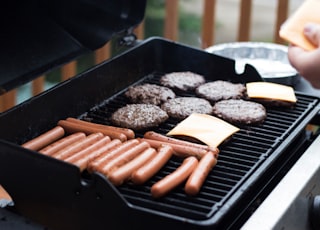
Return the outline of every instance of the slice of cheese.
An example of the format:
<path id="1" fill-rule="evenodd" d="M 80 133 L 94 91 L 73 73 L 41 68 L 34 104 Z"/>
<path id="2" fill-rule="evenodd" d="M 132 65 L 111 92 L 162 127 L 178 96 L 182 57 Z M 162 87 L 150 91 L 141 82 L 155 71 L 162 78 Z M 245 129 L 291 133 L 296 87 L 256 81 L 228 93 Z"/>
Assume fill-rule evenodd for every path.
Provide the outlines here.
<path id="1" fill-rule="evenodd" d="M 211 147 L 218 147 L 222 142 L 233 134 L 240 130 L 240 129 L 216 117 L 210 115 L 204 114 L 192 114 L 182 121 L 175 127 L 166 134 L 169 135 L 182 135 L 192 137 L 201 141 Z"/>
<path id="2" fill-rule="evenodd" d="M 320 0 L 305 0 L 302 4 L 287 20 L 281 27 L 279 32 L 279 36 L 287 41 L 292 43 L 306 50 L 312 50 L 316 48 L 303 34 L 303 30 L 306 23 L 311 22 L 316 23 L 320 23 L 320 11 L 319 13 L 320 5 Z"/>
<path id="3" fill-rule="evenodd" d="M 295 93 L 292 87 L 290 86 L 269 82 L 251 82 L 246 84 L 247 92 L 247 94 L 249 98 L 263 99 L 273 100 L 277 100 L 295 103 L 297 100 Z"/>

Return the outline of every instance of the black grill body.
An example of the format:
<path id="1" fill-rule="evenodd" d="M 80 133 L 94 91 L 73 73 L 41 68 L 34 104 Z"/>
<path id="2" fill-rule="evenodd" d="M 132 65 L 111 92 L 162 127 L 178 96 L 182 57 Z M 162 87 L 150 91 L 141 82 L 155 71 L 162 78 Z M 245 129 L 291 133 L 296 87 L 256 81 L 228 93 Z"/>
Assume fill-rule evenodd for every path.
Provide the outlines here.
<path id="1" fill-rule="evenodd" d="M 26 1 L 14 0 L 3 3 L 0 9 L 0 22 L 2 33 L 0 40 L 2 44 L 0 56 L 1 63 L 0 72 L 0 95 L 18 87 L 32 80 L 41 75 L 73 60 L 83 55 L 99 48 L 113 38 L 121 37 L 131 35 L 133 29 L 143 20 L 146 6 L 146 0 L 107 1 L 95 0 L 71 0 L 67 1 L 59 0 L 28 0 Z"/>
<path id="2" fill-rule="evenodd" d="M 141 187 L 128 183 L 116 188 L 101 174 L 80 173 L 76 166 L 22 148 L 19 145 L 54 127 L 59 120 L 69 117 L 76 117 L 98 123 L 109 124 L 109 117 L 114 110 L 128 103 L 123 95 L 128 86 L 144 82 L 159 83 L 160 74 L 176 71 L 191 71 L 204 75 L 208 82 L 219 79 L 242 83 L 261 80 L 259 75 L 253 67 L 247 65 L 243 74 L 235 73 L 233 60 L 210 54 L 206 52 L 159 38 L 151 38 L 120 55 L 52 88 L 47 91 L 0 115 L 0 182 L 13 197 L 15 204 L 15 211 L 48 227 L 60 229 L 162 229 L 167 227 L 179 229 L 228 229 L 246 212 L 260 199 L 266 188 L 270 186 L 299 155 L 299 148 L 305 137 L 305 127 L 312 120 L 319 110 L 319 98 L 297 92 L 298 102 L 294 108 L 268 108 L 266 121 L 261 125 L 245 126 L 229 140 L 221 145 L 218 163 L 210 173 L 200 193 L 194 197 L 187 196 L 181 186 L 163 198 L 156 200 L 151 197 L 150 188 L 154 182 L 175 169 L 182 161 L 178 158 L 172 158 L 158 174 Z M 170 120 L 154 130 L 164 134 L 178 123 L 175 119 Z M 193 96 L 193 91 L 179 95 L 184 96 Z M 144 133 L 136 133 L 138 137 Z"/>

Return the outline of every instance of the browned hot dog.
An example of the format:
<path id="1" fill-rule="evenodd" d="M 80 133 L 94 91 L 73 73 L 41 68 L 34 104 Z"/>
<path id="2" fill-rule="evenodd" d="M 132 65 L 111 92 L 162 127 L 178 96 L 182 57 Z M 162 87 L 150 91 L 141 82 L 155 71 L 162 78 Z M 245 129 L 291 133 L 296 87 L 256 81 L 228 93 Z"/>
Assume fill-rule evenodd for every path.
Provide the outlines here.
<path id="1" fill-rule="evenodd" d="M 185 190 L 186 194 L 190 195 L 194 195 L 198 194 L 207 176 L 211 170 L 216 164 L 217 160 L 215 156 L 212 152 L 209 151 L 199 162 L 198 166 L 197 166 L 188 179 L 185 185 Z"/>
<path id="2" fill-rule="evenodd" d="M 188 141 L 181 140 L 176 138 L 166 136 L 156 132 L 152 131 L 148 131 L 144 134 L 144 138 L 161 141 L 168 143 L 184 145 L 185 146 L 189 146 L 204 149 L 208 151 L 210 150 L 214 152 L 219 152 L 219 150 L 217 148 L 202 144 L 195 143 Z"/>
<path id="3" fill-rule="evenodd" d="M 79 124 L 81 124 L 92 127 L 99 128 L 103 129 L 108 130 L 119 132 L 125 134 L 127 137 L 127 139 L 133 139 L 135 136 L 135 134 L 133 130 L 125 128 L 118 127 L 105 125 L 94 123 L 70 117 L 65 120 Z"/>
<path id="4" fill-rule="evenodd" d="M 41 153 L 47 155 L 52 155 L 56 152 L 78 141 L 82 140 L 86 138 L 86 136 L 84 133 L 80 132 L 76 133 L 74 133 L 64 137 L 43 148 L 38 151 Z"/>
<path id="5" fill-rule="evenodd" d="M 165 144 L 169 145 L 173 148 L 174 152 L 174 155 L 185 158 L 185 157 L 194 156 L 199 159 L 201 159 L 208 151 L 204 149 L 195 147 L 182 145 L 178 144 L 169 143 L 161 141 L 148 139 L 146 138 L 139 138 L 140 141 L 145 141 L 149 143 L 151 147 L 155 148 L 159 148 L 161 145 L 165 145 Z"/>
<path id="6" fill-rule="evenodd" d="M 38 136 L 33 139 L 22 144 L 22 147 L 32 150 L 37 151 L 42 148 L 46 146 L 59 139 L 65 135 L 65 131 L 61 126 L 57 126 L 52 129 Z"/>
<path id="7" fill-rule="evenodd" d="M 132 139 L 130 140 L 129 140 L 116 147 L 110 151 L 108 151 L 102 154 L 101 155 L 90 162 L 88 164 L 87 170 L 90 172 L 97 171 L 105 164 L 113 158 L 118 155 L 123 153 L 129 149 L 130 149 L 139 144 L 139 141 L 136 139 Z"/>
<path id="8" fill-rule="evenodd" d="M 118 139 L 124 142 L 125 141 L 127 140 L 127 136 L 122 133 L 111 130 L 108 130 L 94 127 L 88 126 L 81 124 L 76 123 L 65 120 L 60 120 L 57 124 L 64 128 L 64 130 L 68 133 L 83 132 L 87 134 L 88 135 L 94 133 L 98 133 L 98 132 L 108 136 L 110 136 L 111 139 Z"/>
<path id="9" fill-rule="evenodd" d="M 190 156 L 192 157 L 189 157 L 185 158 L 181 165 L 173 172 L 169 174 L 154 184 L 151 188 L 151 195 L 155 198 L 159 198 L 165 195 L 179 185 L 186 180 L 196 167 L 198 165 L 198 161 L 196 157 Z"/>
<path id="10" fill-rule="evenodd" d="M 119 186 L 120 185 L 125 181 L 129 179 L 133 171 L 134 171 L 140 167 L 148 161 L 157 154 L 157 151 L 153 148 L 150 147 L 145 150 L 140 154 L 129 162 L 125 164 L 117 169 L 111 172 L 108 178 L 115 186 Z"/>
<path id="11" fill-rule="evenodd" d="M 107 177 L 108 177 L 112 170 L 113 170 L 125 164 L 130 161 L 137 156 L 146 149 L 150 147 L 150 145 L 146 142 L 140 142 L 139 144 L 126 151 L 121 154 L 116 156 L 109 161 L 97 170 L 102 173 Z"/>
<path id="12" fill-rule="evenodd" d="M 133 173 L 131 177 L 132 182 L 136 184 L 142 184 L 144 183 L 153 176 L 165 165 L 168 160 L 172 157 L 173 151 L 172 147 L 168 145 L 163 145 L 158 148 L 157 153 L 154 157 L 140 168 L 138 169 L 134 172 Z"/>
<path id="13" fill-rule="evenodd" d="M 73 155 L 64 160 L 75 165 L 78 166 L 81 172 L 86 169 L 90 161 L 111 150 L 122 143 L 119 139 L 114 139 L 114 140 L 93 151 L 88 153 L 84 152 L 80 153 L 80 152 Z"/>
<path id="14" fill-rule="evenodd" d="M 105 136 L 101 133 L 93 133 L 86 137 L 84 140 L 76 142 L 59 151 L 52 155 L 55 158 L 63 160 L 76 153 L 86 148 L 92 144 L 103 138 Z"/>

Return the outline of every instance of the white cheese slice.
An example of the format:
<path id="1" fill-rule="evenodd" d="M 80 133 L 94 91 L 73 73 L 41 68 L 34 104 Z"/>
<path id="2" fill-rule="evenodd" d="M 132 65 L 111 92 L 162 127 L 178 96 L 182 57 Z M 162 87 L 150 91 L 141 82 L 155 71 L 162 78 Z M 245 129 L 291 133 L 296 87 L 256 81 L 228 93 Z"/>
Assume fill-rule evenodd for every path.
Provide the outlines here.
<path id="1" fill-rule="evenodd" d="M 233 134 L 240 130 L 240 129 L 216 117 L 210 115 L 204 114 L 192 114 L 182 121 L 175 127 L 166 134 L 169 135 L 182 135 L 192 137 L 197 139 L 201 141 L 211 147 L 218 147 L 222 142 Z"/>
<path id="2" fill-rule="evenodd" d="M 251 82 L 246 84 L 247 92 L 249 98 L 266 99 L 273 100 L 277 100 L 291 102 L 295 103 L 297 100 L 295 93 L 292 87 L 290 86 L 269 82 Z"/>

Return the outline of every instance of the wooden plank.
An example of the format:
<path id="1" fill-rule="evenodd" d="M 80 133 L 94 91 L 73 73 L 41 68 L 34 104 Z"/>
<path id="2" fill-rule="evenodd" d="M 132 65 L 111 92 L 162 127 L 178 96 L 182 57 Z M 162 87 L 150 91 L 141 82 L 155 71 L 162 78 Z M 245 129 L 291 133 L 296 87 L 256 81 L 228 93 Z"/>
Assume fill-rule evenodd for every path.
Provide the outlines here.
<path id="1" fill-rule="evenodd" d="M 3 112 L 11 108 L 16 105 L 16 98 L 17 90 L 15 89 L 12 90 L 0 96 L 0 112 Z"/>
<path id="2" fill-rule="evenodd" d="M 77 62 L 75 61 L 73 61 L 65 65 L 61 68 L 61 80 L 63 81 L 68 79 L 74 76 L 75 76 L 77 71 L 76 72 Z"/>
<path id="3" fill-rule="evenodd" d="M 171 40 L 175 41 L 178 40 L 178 23 L 179 11 L 178 13 L 179 7 L 179 1 L 177 0 L 166 0 L 165 3 L 165 14 L 164 33 L 164 37 Z"/>
<path id="4" fill-rule="evenodd" d="M 276 21 L 275 25 L 274 38 L 273 39 L 275 43 L 283 44 L 287 43 L 279 36 L 279 31 L 282 24 L 284 23 L 288 16 L 289 6 L 289 0 L 278 0 L 277 3 L 277 10 Z"/>
<path id="5" fill-rule="evenodd" d="M 109 42 L 104 45 L 104 46 L 99 49 L 95 51 L 95 61 L 94 59 L 95 64 L 98 64 L 108 59 L 109 57 L 110 59 L 111 51 L 111 42 Z"/>
<path id="6" fill-rule="evenodd" d="M 241 0 L 240 7 L 239 25 L 238 28 L 238 35 L 237 40 L 240 41 L 249 41 L 250 39 L 251 22 L 252 4 L 252 0 Z"/>
<path id="7" fill-rule="evenodd" d="M 214 44 L 215 30 L 215 20 L 216 4 L 216 0 L 204 0 L 203 10 L 202 25 L 202 29 L 201 33 L 202 41 L 201 47 L 204 49 Z"/>
<path id="8" fill-rule="evenodd" d="M 43 92 L 44 88 L 45 80 L 45 76 L 41 76 L 36 79 L 32 81 L 32 95 L 34 96 L 42 92 Z"/>
<path id="9" fill-rule="evenodd" d="M 144 39 L 144 21 L 142 21 L 134 30 L 135 35 L 136 33 L 137 39 L 141 40 Z"/>

